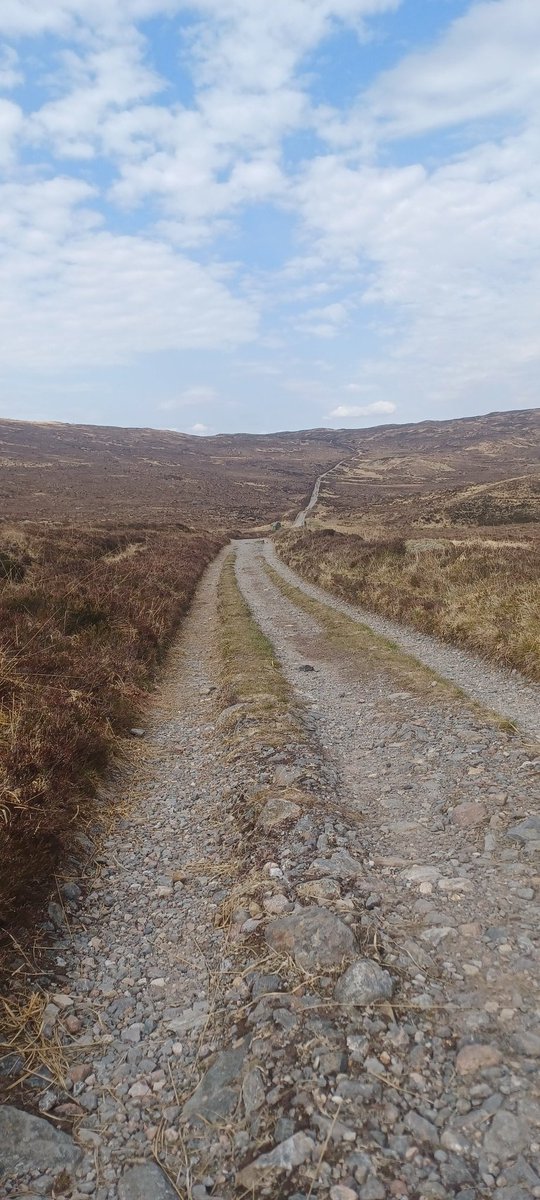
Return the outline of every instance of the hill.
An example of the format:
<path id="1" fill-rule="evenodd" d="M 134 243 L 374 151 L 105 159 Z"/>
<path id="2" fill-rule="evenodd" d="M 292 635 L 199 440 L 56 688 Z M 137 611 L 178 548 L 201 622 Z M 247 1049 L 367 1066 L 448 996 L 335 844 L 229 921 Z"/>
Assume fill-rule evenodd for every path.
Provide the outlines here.
<path id="1" fill-rule="evenodd" d="M 372 526 L 422 521 L 428 525 L 452 524 L 457 519 L 471 522 L 490 501 L 492 485 L 496 485 L 493 503 L 503 517 L 517 496 L 523 512 L 537 513 L 538 495 L 534 486 L 540 470 L 540 410 L 522 410 L 457 420 L 338 431 L 322 429 L 264 435 L 224 435 L 202 438 L 169 431 L 0 421 L 1 510 L 3 518 L 164 523 L 183 521 L 195 527 L 254 529 L 297 512 L 309 494 L 315 477 L 346 459 L 345 464 L 324 481 L 316 517 L 348 524 L 367 517 Z"/>

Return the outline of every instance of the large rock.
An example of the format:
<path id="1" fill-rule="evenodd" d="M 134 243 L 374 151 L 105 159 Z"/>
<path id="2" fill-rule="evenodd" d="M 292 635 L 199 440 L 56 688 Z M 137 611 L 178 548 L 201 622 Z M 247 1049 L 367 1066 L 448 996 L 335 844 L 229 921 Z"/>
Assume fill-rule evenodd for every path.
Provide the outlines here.
<path id="1" fill-rule="evenodd" d="M 266 941 L 273 950 L 290 955 L 298 966 L 307 971 L 336 967 L 355 954 L 355 939 L 349 927 L 337 917 L 326 909 L 318 906 L 311 906 L 298 912 L 272 922 L 266 928 Z"/>
<path id="2" fill-rule="evenodd" d="M 268 831 L 292 821 L 299 817 L 301 810 L 299 806 L 293 802 L 280 797 L 271 797 L 266 802 L 259 816 L 257 824 L 263 829 Z"/>
<path id="3" fill-rule="evenodd" d="M 309 899 L 323 905 L 332 901 L 340 898 L 341 894 L 339 885 L 336 880 L 329 877 L 323 877 L 318 879 L 314 879 L 302 884 L 297 887 L 297 894 L 304 899 Z"/>
<path id="4" fill-rule="evenodd" d="M 344 881 L 351 881 L 364 874 L 364 869 L 362 864 L 344 849 L 339 849 L 328 858 L 317 859 L 312 862 L 309 869 L 309 876 L 327 876 Z"/>
<path id="5" fill-rule="evenodd" d="M 245 1042 L 235 1049 L 220 1052 L 212 1065 L 203 1077 L 194 1093 L 183 1106 L 182 1115 L 185 1119 L 198 1119 L 211 1123 L 219 1122 L 233 1113 L 238 1103 L 242 1084 L 242 1070 L 247 1050 Z"/>
<path id="6" fill-rule="evenodd" d="M 389 1000 L 393 992 L 393 982 L 389 973 L 372 960 L 366 959 L 359 959 L 350 966 L 340 978 L 335 989 L 335 997 L 341 1004 L 363 1007 L 379 1001 Z"/>
<path id="7" fill-rule="evenodd" d="M 315 1146 L 315 1142 L 303 1132 L 298 1132 L 255 1160 L 240 1171 L 237 1177 L 237 1183 L 251 1193 L 260 1184 L 268 1177 L 283 1171 L 289 1173 L 296 1167 L 307 1161 L 312 1157 Z"/>
<path id="8" fill-rule="evenodd" d="M 528 1125 L 520 1120 L 512 1113 L 504 1109 L 500 1109 L 494 1116 L 491 1126 L 484 1138 L 484 1148 L 489 1157 L 501 1163 L 518 1156 L 529 1145 L 530 1133 Z"/>
<path id="9" fill-rule="evenodd" d="M 487 818 L 488 813 L 484 802 L 465 802 L 456 806 L 453 810 L 451 816 L 452 822 L 462 829 L 473 827 L 484 822 Z"/>
<path id="10" fill-rule="evenodd" d="M 119 1200 L 177 1200 L 178 1194 L 159 1167 L 155 1164 L 144 1164 L 131 1167 L 125 1170 L 118 1186 L 118 1194 Z"/>
<path id="11" fill-rule="evenodd" d="M 531 816 L 518 823 L 518 824 L 508 829 L 506 836 L 512 840 L 518 841 L 524 844 L 535 841 L 540 840 L 540 817 L 536 816 Z"/>
<path id="12" fill-rule="evenodd" d="M 63 1169 L 71 1171 L 81 1159 L 82 1153 L 71 1137 L 55 1128 L 45 1120 L 9 1105 L 5 1105 L 0 1108 L 0 1176 L 16 1179 L 29 1171 L 35 1171 L 51 1173 L 59 1172 Z"/>
<path id="13" fill-rule="evenodd" d="M 497 1066 L 502 1062 L 502 1055 L 500 1051 L 497 1047 L 490 1044 L 471 1044 L 463 1047 L 459 1052 L 456 1059 L 456 1069 L 459 1074 L 463 1075 L 476 1072 L 480 1070 Z"/>

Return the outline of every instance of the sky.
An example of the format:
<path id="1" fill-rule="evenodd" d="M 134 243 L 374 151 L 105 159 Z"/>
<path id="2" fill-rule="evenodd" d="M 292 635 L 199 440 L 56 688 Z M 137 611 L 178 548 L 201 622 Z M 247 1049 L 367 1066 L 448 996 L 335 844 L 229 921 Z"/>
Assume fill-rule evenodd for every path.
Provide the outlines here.
<path id="1" fill-rule="evenodd" d="M 536 0 L 111 0 L 0 0 L 0 417 L 163 428 L 198 433 L 376 425 L 537 406 L 540 380 L 540 13 Z"/>

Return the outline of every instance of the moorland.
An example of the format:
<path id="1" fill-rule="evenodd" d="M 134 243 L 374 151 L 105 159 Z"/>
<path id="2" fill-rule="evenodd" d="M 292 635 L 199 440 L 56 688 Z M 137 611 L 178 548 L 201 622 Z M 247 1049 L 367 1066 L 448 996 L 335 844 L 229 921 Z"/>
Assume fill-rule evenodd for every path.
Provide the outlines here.
<path id="1" fill-rule="evenodd" d="M 271 533 L 273 523 L 282 522 L 276 545 L 283 558 L 305 576 L 353 602 L 471 648 L 535 678 L 540 678 L 540 411 L 526 410 L 451 421 L 351 430 L 199 438 L 168 432 L 0 421 L 0 817 L 3 829 L 0 915 L 4 924 L 47 891 L 72 837 L 81 829 L 105 767 L 119 755 L 206 565 L 230 536 Z M 291 528 L 297 511 L 307 503 L 316 478 L 322 475 L 320 496 L 303 529 Z"/>

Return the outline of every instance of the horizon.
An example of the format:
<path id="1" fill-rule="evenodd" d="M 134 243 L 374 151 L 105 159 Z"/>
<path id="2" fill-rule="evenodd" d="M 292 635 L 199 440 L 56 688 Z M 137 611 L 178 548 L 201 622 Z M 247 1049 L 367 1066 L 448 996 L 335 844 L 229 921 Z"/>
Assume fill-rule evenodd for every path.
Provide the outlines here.
<path id="1" fill-rule="evenodd" d="M 538 136 L 540 27 L 536 0 L 281 0 L 264 12 L 257 0 L 93 0 L 9 0 L 0 11 L 0 249 L 1 416 L 15 420 L 162 429 L 196 435 L 366 428 L 536 408 L 540 379 L 540 140 Z"/>
<path id="2" fill-rule="evenodd" d="M 0 416 L 0 423 L 5 422 L 41 427 L 114 429 L 130 432 L 168 433 L 204 441 L 222 437 L 274 437 L 306 433 L 344 433 L 356 431 L 369 434 L 380 430 L 429 424 L 439 424 L 458 421 L 467 422 L 486 417 L 502 416 L 537 411 L 540 415 L 540 405 L 536 404 L 523 408 L 497 409 L 460 416 L 441 418 L 425 417 L 417 421 L 398 420 L 383 422 L 375 425 L 311 426 L 304 426 L 297 428 L 280 428 L 275 430 L 252 431 L 244 429 L 220 430 L 210 433 L 195 433 L 164 426 L 136 426 L 78 421 L 44 420 L 37 421 Z"/>

